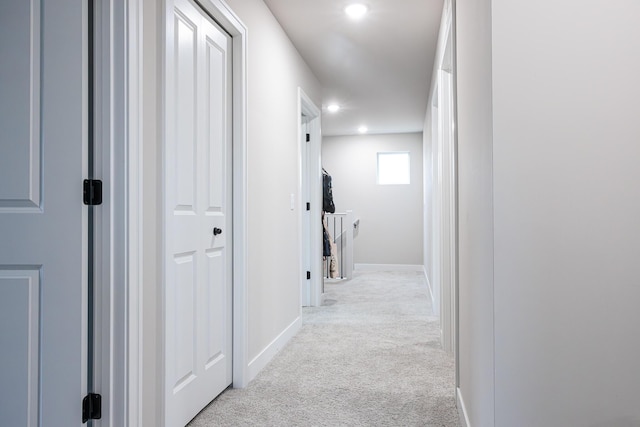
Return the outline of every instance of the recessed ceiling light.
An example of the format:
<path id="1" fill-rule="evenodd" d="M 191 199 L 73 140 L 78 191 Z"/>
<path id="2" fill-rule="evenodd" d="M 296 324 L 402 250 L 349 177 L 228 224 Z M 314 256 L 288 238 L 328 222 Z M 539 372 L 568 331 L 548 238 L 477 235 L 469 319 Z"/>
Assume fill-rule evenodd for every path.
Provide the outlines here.
<path id="1" fill-rule="evenodd" d="M 369 129 L 365 126 L 361 126 L 358 128 L 358 132 L 361 133 L 366 133 L 368 130 Z"/>
<path id="2" fill-rule="evenodd" d="M 364 4 L 357 3 L 349 5 L 345 9 L 345 13 L 351 18 L 355 20 L 362 18 L 366 13 L 367 13 L 368 9 Z"/>
<path id="3" fill-rule="evenodd" d="M 337 104 L 330 104 L 329 106 L 328 104 L 327 110 L 332 113 L 334 113 L 340 110 L 340 106 Z"/>

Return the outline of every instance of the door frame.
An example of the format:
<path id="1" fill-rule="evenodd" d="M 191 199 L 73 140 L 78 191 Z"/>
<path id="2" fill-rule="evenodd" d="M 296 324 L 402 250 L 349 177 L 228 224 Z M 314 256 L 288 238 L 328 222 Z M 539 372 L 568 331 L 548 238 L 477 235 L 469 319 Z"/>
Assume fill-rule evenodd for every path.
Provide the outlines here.
<path id="1" fill-rule="evenodd" d="M 246 388 L 249 379 L 248 364 L 248 300 L 247 277 L 248 268 L 247 257 L 247 226 L 248 222 L 247 209 L 248 182 L 247 177 L 247 54 L 248 50 L 247 39 L 247 28 L 223 0 L 198 0 L 197 2 L 209 13 L 232 38 L 232 133 L 232 163 L 233 247 L 233 263 L 232 267 L 233 285 L 233 388 Z"/>
<path id="2" fill-rule="evenodd" d="M 302 114 L 309 118 L 306 123 L 310 136 L 310 140 L 307 144 L 299 138 L 298 154 L 299 164 L 299 176 L 298 193 L 300 197 L 298 220 L 299 224 L 299 244 L 300 266 L 304 266 L 304 252 L 308 251 L 310 258 L 310 267 L 311 275 L 310 292 L 308 306 L 320 306 L 322 302 L 322 228 L 321 209 L 322 197 L 321 136 L 321 112 L 302 88 L 298 86 L 298 106 L 297 111 L 298 135 L 302 135 L 303 131 Z M 309 200 L 311 204 L 309 235 L 304 235 L 303 218 L 304 212 L 303 207 L 306 202 L 303 198 L 306 194 L 302 187 L 304 174 L 309 185 Z M 307 282 L 306 276 L 301 272 L 300 293 Z"/>
<path id="3" fill-rule="evenodd" d="M 129 203 L 138 193 L 137 169 L 134 169 L 137 140 L 133 135 L 138 123 L 130 113 L 136 109 L 127 90 L 127 62 L 131 47 L 127 45 L 127 33 L 121 30 L 127 23 L 125 12 L 130 5 L 124 0 L 94 2 L 94 102 L 95 178 L 103 180 L 103 204 L 94 209 L 95 280 L 94 337 L 94 392 L 101 394 L 104 402 L 101 419 L 92 421 L 94 427 L 128 425 L 128 410 L 138 410 L 137 404 L 133 405 L 127 401 L 130 395 L 127 366 L 129 361 L 130 344 L 137 344 L 137 340 L 131 340 L 129 326 L 130 315 L 128 306 L 139 303 L 131 292 L 132 274 L 136 274 L 138 266 L 138 250 L 127 227 L 137 225 L 136 209 Z"/>
<path id="4" fill-rule="evenodd" d="M 457 145 L 455 135 L 455 107 L 453 57 L 453 6 L 451 1 L 446 3 L 444 29 L 438 59 L 438 72 L 437 79 L 439 102 L 439 138 L 437 142 L 440 161 L 440 172 L 439 208 L 441 213 L 440 230 L 440 258 L 441 302 L 440 313 L 443 348 L 457 359 L 457 283 L 458 279 L 457 262 L 458 247 L 457 232 L 458 223 L 457 210 Z"/>
<path id="5" fill-rule="evenodd" d="M 433 189 L 432 194 L 433 215 L 431 224 L 433 232 L 431 262 L 432 283 L 435 314 L 439 316 L 442 347 L 458 359 L 458 243 L 457 154 L 455 91 L 453 8 L 453 0 L 447 0 L 444 5 L 433 77 L 432 76 L 431 110 L 432 156 L 431 160 Z"/>
<path id="6" fill-rule="evenodd" d="M 453 322 L 455 369 L 455 381 L 457 394 L 458 394 L 460 385 L 459 340 L 459 320 L 460 316 L 459 309 L 459 250 L 460 246 L 459 235 L 459 212 L 458 147 L 458 119 L 457 96 L 458 92 L 457 87 L 457 35 L 456 0 L 451 0 L 450 13 L 450 28 L 449 28 L 451 48 L 452 97 L 452 112 L 453 130 L 452 134 L 453 152 L 453 157 L 454 201 L 455 205 L 454 212 L 454 242 L 455 246 L 453 255 L 454 257 L 454 263 L 453 267 L 455 275 L 453 286 Z"/>
<path id="7" fill-rule="evenodd" d="M 100 288 L 97 292 L 96 351 L 97 365 L 95 383 L 103 398 L 102 420 L 94 420 L 94 426 L 143 426 L 143 343 L 146 338 L 143 317 L 144 296 L 143 247 L 143 223 L 146 216 L 155 215 L 163 221 L 154 206 L 144 206 L 143 167 L 146 161 L 154 162 L 158 159 L 145 159 L 143 155 L 144 134 L 143 83 L 145 73 L 158 71 L 143 69 L 143 0 L 109 0 L 96 10 L 100 31 L 96 32 L 96 55 L 102 59 L 96 68 L 96 99 L 99 122 L 96 152 L 96 175 L 104 181 L 105 203 L 96 219 L 96 253 L 101 267 L 97 271 Z M 199 4 L 232 36 L 233 120 L 233 190 L 233 387 L 243 388 L 248 382 L 247 229 L 247 28 L 223 0 L 198 0 Z M 164 47 L 164 23 L 167 17 L 163 15 L 159 22 L 161 30 L 157 40 Z M 158 336 L 164 337 L 164 315 L 158 317 Z M 157 128 L 160 143 L 164 144 L 164 125 L 161 120 Z M 158 364 L 164 368 L 164 356 L 159 354 Z M 164 97 L 159 96 L 159 108 L 163 108 Z M 160 68 L 159 78 L 164 83 L 164 74 Z M 157 396 L 165 396 L 161 388 Z M 157 306 L 164 306 L 160 299 Z"/>
<path id="8" fill-rule="evenodd" d="M 247 276 L 247 114 L 246 66 L 247 46 L 247 29 L 226 3 L 221 0 L 197 0 L 198 5 L 215 20 L 232 38 L 232 188 L 233 260 L 232 265 L 233 297 L 233 322 L 232 329 L 233 351 L 232 359 L 233 369 L 232 386 L 238 388 L 245 387 L 248 383 L 248 304 L 246 280 Z M 164 8 L 161 23 L 161 80 L 161 88 L 166 87 L 164 41 L 166 37 L 165 31 L 167 19 L 173 19 Z M 159 124 L 161 154 L 162 158 L 159 165 L 161 188 L 164 188 L 165 138 L 165 125 L 163 121 Z M 164 275 L 165 268 L 162 257 L 159 268 L 161 287 L 159 298 L 159 307 L 165 307 L 166 279 Z M 160 373 L 160 396 L 165 396 L 165 359 L 163 353 L 159 359 Z M 166 313 L 161 312 L 157 329 L 164 349 L 164 344 Z M 166 221 L 163 212 L 160 216 L 163 231 Z M 161 98 L 160 111 L 165 111 L 165 99 Z M 162 254 L 166 244 L 161 235 Z M 161 206 L 166 205 L 162 196 Z"/>

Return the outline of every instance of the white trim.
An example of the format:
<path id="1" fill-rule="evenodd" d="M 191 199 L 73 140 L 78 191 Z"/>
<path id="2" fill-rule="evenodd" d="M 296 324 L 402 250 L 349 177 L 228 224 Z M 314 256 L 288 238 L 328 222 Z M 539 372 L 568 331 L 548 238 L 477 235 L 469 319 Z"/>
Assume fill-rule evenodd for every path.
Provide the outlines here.
<path id="1" fill-rule="evenodd" d="M 309 159 L 316 159 L 310 163 L 307 171 L 309 183 L 309 198 L 311 205 L 310 218 L 311 236 L 309 240 L 311 265 L 310 266 L 311 276 L 309 306 L 318 306 L 322 305 L 322 243 L 321 238 L 322 234 L 321 211 L 322 197 L 321 190 L 322 186 L 321 153 L 321 111 L 301 87 L 298 87 L 298 135 L 302 135 L 302 126 L 300 118 L 303 113 L 310 118 L 308 125 L 308 131 L 310 135 L 310 141 L 307 146 L 307 155 Z M 303 212 L 300 208 L 298 217 L 300 226 L 299 245 L 300 265 L 303 265 L 303 250 L 304 238 L 302 234 Z M 300 146 L 298 153 L 300 174 L 304 173 L 302 166 L 302 150 Z M 302 176 L 299 177 L 298 193 L 302 198 Z M 306 276 L 301 275 L 300 290 L 305 285 Z"/>
<path id="2" fill-rule="evenodd" d="M 432 170 L 434 174 L 432 182 L 432 246 L 431 250 L 432 264 L 431 279 L 436 300 L 433 305 L 435 314 L 439 316 L 442 329 L 441 341 L 446 352 L 452 353 L 457 361 L 456 337 L 457 299 L 456 291 L 457 271 L 457 241 L 456 170 L 454 131 L 452 127 L 454 101 L 452 92 L 454 84 L 452 73 L 453 27 L 452 0 L 445 0 L 443 8 L 429 98 L 429 102 L 432 118 L 431 122 L 432 144 Z"/>
<path id="3" fill-rule="evenodd" d="M 135 213 L 131 218 L 128 204 L 131 193 L 137 194 L 137 180 L 129 177 L 131 162 L 129 149 L 136 146 L 135 136 L 131 141 L 128 91 L 128 56 L 131 51 L 125 29 L 127 4 L 124 0 L 113 0 L 95 4 L 95 100 L 95 177 L 103 180 L 104 204 L 95 210 L 95 221 L 94 225 L 96 257 L 95 274 L 95 352 L 94 389 L 101 393 L 106 404 L 102 412 L 102 420 L 94 422 L 94 426 L 114 426 L 127 425 L 130 394 L 129 373 L 131 333 L 130 329 L 131 313 L 128 308 L 139 303 L 136 299 L 131 300 L 130 290 L 136 290 L 135 286 L 130 287 L 131 274 L 137 274 L 138 261 L 136 244 L 131 242 L 128 227 L 135 224 Z M 134 258 L 130 258 L 132 250 Z"/>
<path id="4" fill-rule="evenodd" d="M 457 405 L 458 415 L 459 415 L 460 427 L 471 427 L 466 409 L 460 388 L 456 388 Z"/>
<path id="5" fill-rule="evenodd" d="M 286 345 L 298 332 L 301 328 L 302 324 L 302 318 L 299 316 L 288 326 L 249 363 L 248 370 L 248 381 L 253 380 L 261 370 L 265 368 L 268 364 Z"/>
<path id="6" fill-rule="evenodd" d="M 127 326 L 127 353 L 126 357 L 127 389 L 123 395 L 126 399 L 126 425 L 131 426 L 143 425 L 143 363 L 144 357 L 143 314 L 143 221 L 143 158 L 142 152 L 143 146 L 143 93 L 142 73 L 143 55 L 143 24 L 142 3 L 138 1 L 130 1 L 126 3 L 127 13 L 127 37 L 125 44 L 128 74 L 125 78 L 128 87 L 126 103 L 127 107 L 127 145 L 128 165 L 125 186 L 128 196 L 128 209 L 126 223 L 128 227 L 127 240 L 128 251 L 127 264 Z"/>
<path id="7" fill-rule="evenodd" d="M 248 31 L 246 27 L 234 13 L 230 10 L 226 4 L 219 2 L 220 14 L 214 18 L 223 19 L 228 22 L 221 22 L 224 28 L 231 33 L 233 40 L 233 131 L 233 213 L 234 255 L 233 272 L 234 277 L 233 306 L 233 387 L 240 388 L 245 387 L 249 383 L 248 376 L 248 310 L 248 292 L 247 279 L 248 275 L 247 206 L 248 187 L 247 168 L 248 109 L 247 104 L 248 83 L 247 74 Z"/>
<path id="8" fill-rule="evenodd" d="M 355 271 L 407 271 L 424 272 L 424 265 L 395 264 L 371 264 L 355 263 Z"/>

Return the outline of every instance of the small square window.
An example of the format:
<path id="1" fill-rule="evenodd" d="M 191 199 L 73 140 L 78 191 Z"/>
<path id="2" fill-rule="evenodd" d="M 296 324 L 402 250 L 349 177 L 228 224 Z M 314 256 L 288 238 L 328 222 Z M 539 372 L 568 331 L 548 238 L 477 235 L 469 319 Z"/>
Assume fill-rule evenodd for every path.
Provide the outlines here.
<path id="1" fill-rule="evenodd" d="M 410 157 L 409 152 L 379 152 L 377 155 L 377 183 L 381 185 L 410 184 Z"/>

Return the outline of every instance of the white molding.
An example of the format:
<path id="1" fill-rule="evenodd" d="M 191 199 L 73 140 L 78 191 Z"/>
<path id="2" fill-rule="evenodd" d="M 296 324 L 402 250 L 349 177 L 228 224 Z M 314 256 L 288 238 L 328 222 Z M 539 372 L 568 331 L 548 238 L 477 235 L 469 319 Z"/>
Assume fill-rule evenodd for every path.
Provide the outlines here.
<path id="1" fill-rule="evenodd" d="M 129 368 L 131 349 L 130 312 L 128 307 L 140 301 L 131 301 L 130 288 L 131 273 L 136 274 L 138 258 L 130 259 L 131 251 L 137 256 L 137 247 L 131 245 L 129 230 L 132 220 L 129 203 L 131 192 L 138 189 L 129 187 L 131 162 L 129 149 L 131 143 L 128 90 L 128 68 L 129 52 L 128 40 L 126 11 L 128 6 L 125 0 L 109 0 L 95 5 L 95 100 L 95 176 L 104 181 L 104 204 L 95 210 L 95 221 L 94 225 L 96 258 L 95 273 L 95 352 L 94 389 L 100 392 L 107 403 L 102 412 L 102 420 L 94 422 L 95 426 L 119 426 L 128 424 L 128 412 L 131 408 L 130 397 Z"/>
<path id="2" fill-rule="evenodd" d="M 143 225 L 144 215 L 143 198 L 143 182 L 142 178 L 143 168 L 143 105 L 142 60 L 143 50 L 143 18 L 141 1 L 128 1 L 125 6 L 128 22 L 126 22 L 127 34 L 125 45 L 128 72 L 125 78 L 128 89 L 125 102 L 128 108 L 127 125 L 127 176 L 124 184 L 128 195 L 128 209 L 126 223 L 128 227 L 127 240 L 128 255 L 127 260 L 127 305 L 126 309 L 127 353 L 125 360 L 127 376 L 126 391 L 123 395 L 126 399 L 125 425 L 132 426 L 143 425 L 143 363 L 144 359 L 143 342 L 143 314 Z"/>
<path id="3" fill-rule="evenodd" d="M 248 370 L 248 380 L 250 381 L 254 379 L 261 370 L 265 368 L 268 364 L 286 345 L 298 332 L 302 325 L 302 317 L 298 317 L 288 326 L 249 363 Z"/>
<path id="4" fill-rule="evenodd" d="M 437 129 L 450 129 L 449 122 L 453 120 L 453 99 L 448 103 L 444 102 L 446 96 L 451 92 L 453 85 L 452 69 L 453 33 L 453 1 L 446 0 L 443 8 L 432 77 L 432 82 L 428 100 L 432 113 L 435 113 L 431 125 L 434 131 L 433 145 L 434 173 L 432 199 L 434 210 L 432 218 L 433 224 L 432 273 L 433 285 L 437 287 L 438 300 L 432 305 L 439 318 L 443 331 L 442 340 L 443 348 L 456 357 L 456 300 L 457 230 L 455 196 L 455 168 L 453 132 L 449 135 L 451 139 L 446 146 L 442 141 L 442 135 L 438 135 Z"/>
<path id="5" fill-rule="evenodd" d="M 466 409 L 460 388 L 456 388 L 457 406 L 460 424 L 461 427 L 471 427 Z"/>
<path id="6" fill-rule="evenodd" d="M 316 231 L 313 235 L 315 240 L 311 241 L 312 283 L 311 285 L 312 289 L 311 302 L 313 306 L 321 306 L 324 301 L 323 286 L 324 288 L 323 275 L 322 238 L 322 225 L 321 208 L 311 210 L 311 225 Z M 310 181 L 310 201 L 316 206 L 321 207 L 323 198 L 322 189 L 323 176 L 322 175 L 322 162 L 321 155 L 322 151 L 321 114 L 310 123 L 311 130 L 310 157 L 316 161 L 312 175 L 315 179 Z"/>
<path id="7" fill-rule="evenodd" d="M 407 271 L 424 272 L 424 265 L 396 264 L 373 264 L 355 263 L 355 271 Z"/>

